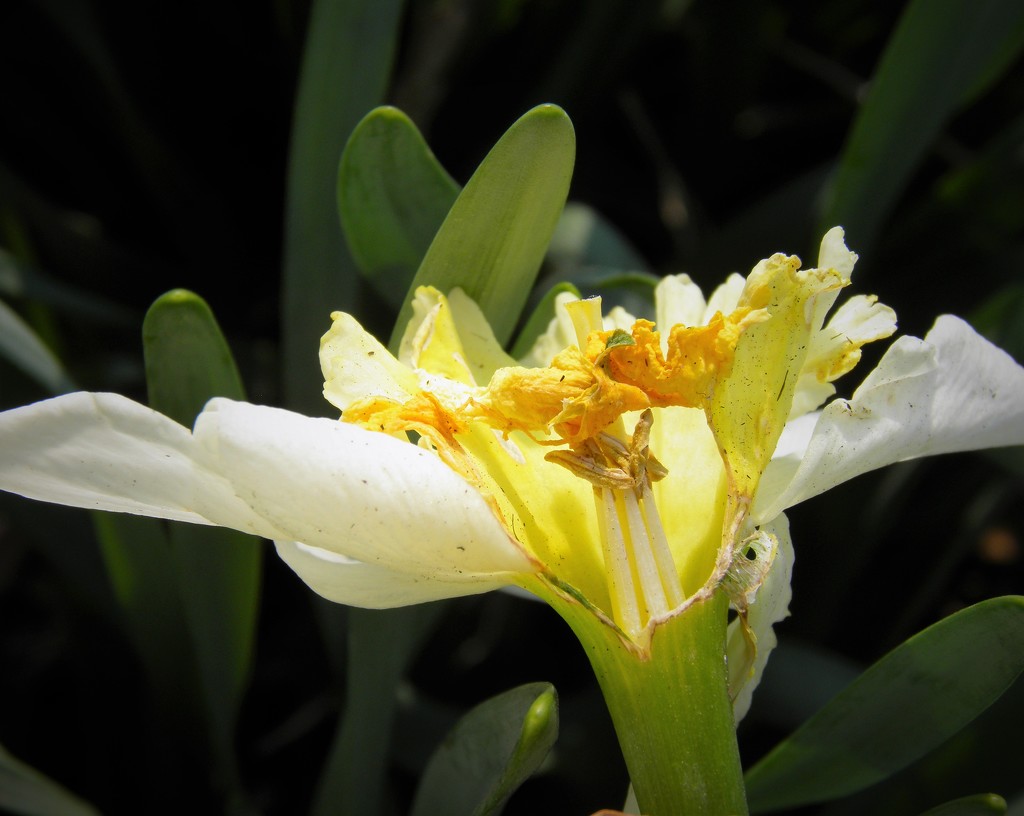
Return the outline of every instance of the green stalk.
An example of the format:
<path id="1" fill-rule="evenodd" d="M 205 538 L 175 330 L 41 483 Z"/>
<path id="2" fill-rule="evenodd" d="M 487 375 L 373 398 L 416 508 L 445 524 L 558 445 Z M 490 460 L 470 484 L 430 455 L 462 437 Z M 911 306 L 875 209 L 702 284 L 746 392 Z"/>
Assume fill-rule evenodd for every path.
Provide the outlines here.
<path id="1" fill-rule="evenodd" d="M 738 816 L 748 814 L 724 659 L 728 599 L 719 591 L 709 600 L 699 603 L 656 627 L 648 654 L 641 655 L 625 646 L 613 630 L 581 606 L 556 605 L 583 643 L 607 703 L 643 816 Z"/>

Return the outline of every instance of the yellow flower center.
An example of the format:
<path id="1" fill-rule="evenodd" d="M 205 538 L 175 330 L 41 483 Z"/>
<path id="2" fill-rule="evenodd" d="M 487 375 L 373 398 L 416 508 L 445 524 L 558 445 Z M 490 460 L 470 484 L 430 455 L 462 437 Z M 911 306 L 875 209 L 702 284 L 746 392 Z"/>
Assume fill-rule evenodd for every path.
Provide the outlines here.
<path id="1" fill-rule="evenodd" d="M 508 532 L 537 565 L 537 574 L 521 576 L 522 585 L 546 597 L 581 603 L 642 648 L 658 622 L 724 583 L 740 540 L 752 535 L 746 512 L 800 388 L 837 355 L 850 358 L 867 338 L 833 346 L 820 341 L 822 320 L 838 289 L 848 283 L 833 269 L 800 270 L 798 259 L 777 254 L 755 267 L 729 311 L 710 315 L 703 326 L 672 325 L 664 338 L 650 321 L 636 320 L 627 331 L 604 327 L 598 298 L 567 304 L 576 339 L 541 368 L 518 367 L 498 346 L 477 307 L 457 289 L 447 298 L 429 287 L 417 292 L 413 319 L 402 342 L 401 364 L 342 315 L 324 341 L 325 393 L 343 412 L 343 420 L 395 436 L 411 432 L 484 495 Z M 360 393 L 354 380 L 371 384 Z"/>

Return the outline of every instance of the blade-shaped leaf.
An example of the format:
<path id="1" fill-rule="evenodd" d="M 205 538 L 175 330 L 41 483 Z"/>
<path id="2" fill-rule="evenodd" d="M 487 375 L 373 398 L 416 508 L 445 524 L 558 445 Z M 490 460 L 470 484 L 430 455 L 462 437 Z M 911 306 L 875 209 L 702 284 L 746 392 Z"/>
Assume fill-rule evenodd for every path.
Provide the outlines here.
<path id="1" fill-rule="evenodd" d="M 357 126 L 347 144 L 339 166 L 337 192 L 339 213 L 349 248 L 361 272 L 381 296 L 397 311 L 401 306 L 408 288 L 434 237 L 459 194 L 460 188 L 436 159 L 413 122 L 402 112 L 392 107 L 381 107 L 370 112 Z"/>
<path id="2" fill-rule="evenodd" d="M 773 810 L 837 798 L 864 788 L 900 770 L 960 730 L 998 698 L 1024 669 L 1024 597 L 1010 596 L 979 603 L 937 623 L 913 637 L 880 660 L 746 773 L 751 811 Z"/>
<path id="3" fill-rule="evenodd" d="M 444 813 L 448 816 L 486 816 L 499 813 L 509 797 L 539 766 L 556 740 L 558 731 L 557 696 L 554 687 L 546 683 L 534 683 L 518 687 L 487 700 L 464 715 L 430 760 L 417 792 L 412 815 L 421 816 Z"/>
<path id="4" fill-rule="evenodd" d="M 851 244 L 864 253 L 931 144 L 952 115 L 975 99 L 1010 66 L 1024 44 L 1024 5 L 1017 0 L 914 0 L 906 8 L 880 62 L 867 97 L 848 138 L 823 222 L 829 227 L 839 223 L 844 226 Z"/>
<path id="5" fill-rule="evenodd" d="M 98 816 L 98 811 L 34 769 L 14 757 L 0 745 L 0 811 L 33 816 Z"/>
<path id="6" fill-rule="evenodd" d="M 411 315 L 412 294 L 416 286 L 433 285 L 445 292 L 458 285 L 479 304 L 502 345 L 509 340 L 528 296 L 566 200 L 575 157 L 575 136 L 571 123 L 563 110 L 553 105 L 542 105 L 526 113 L 506 132 L 481 163 L 453 205 L 416 274 L 392 335 L 391 346 L 395 348 Z"/>
<path id="7" fill-rule="evenodd" d="M 136 327 L 140 317 L 131 310 L 44 274 L 38 269 L 22 261 L 4 249 L 0 247 L 0 296 L 25 298 L 45 304 L 77 318 L 90 320 L 110 326 Z M 4 193 L 5 168 L 0 161 L 0 194 Z"/>
<path id="8" fill-rule="evenodd" d="M 322 399 L 317 353 L 319 339 L 329 325 L 329 311 L 353 307 L 357 275 L 355 264 L 344 243 L 336 212 L 336 184 L 338 164 L 347 139 L 360 118 L 381 101 L 390 72 L 403 4 L 400 0 L 316 0 L 312 7 L 293 122 L 288 171 L 284 245 L 284 265 L 282 331 L 284 384 L 288 405 L 309 414 L 325 412 L 328 406 Z"/>
<path id="9" fill-rule="evenodd" d="M 74 389 L 74 385 L 58 359 L 42 341 L 25 321 L 4 302 L 0 300 L 0 356 L 7 359 L 45 388 L 52 394 L 65 393 Z"/>
<path id="10" fill-rule="evenodd" d="M 261 552 L 257 538 L 226 529 L 179 524 L 169 524 L 170 554 L 179 597 L 197 665 L 211 734 L 222 768 L 228 775 L 233 765 L 233 741 L 235 720 L 251 667 L 260 588 Z M 188 426 L 211 396 L 244 399 L 244 391 L 232 354 L 206 302 L 190 292 L 175 290 L 159 298 L 148 312 L 142 326 L 150 406 Z"/>
<path id="11" fill-rule="evenodd" d="M 377 610 L 348 608 L 348 643 L 347 684 L 342 719 L 320 778 L 311 815 L 318 816 L 385 812 L 382 802 L 393 724 L 397 702 L 397 686 L 445 607 L 444 601 L 408 607 Z"/>
<path id="12" fill-rule="evenodd" d="M 1007 804 L 1003 798 L 995 794 L 978 794 L 951 801 L 930 809 L 920 816 L 996 816 L 1007 812 Z"/>
<path id="13" fill-rule="evenodd" d="M 143 324 L 143 338 L 148 394 L 151 407 L 189 428 L 207 401 L 215 395 L 244 400 L 244 389 L 231 352 L 209 307 L 200 297 L 186 290 L 172 290 L 156 300 L 147 312 Z"/>

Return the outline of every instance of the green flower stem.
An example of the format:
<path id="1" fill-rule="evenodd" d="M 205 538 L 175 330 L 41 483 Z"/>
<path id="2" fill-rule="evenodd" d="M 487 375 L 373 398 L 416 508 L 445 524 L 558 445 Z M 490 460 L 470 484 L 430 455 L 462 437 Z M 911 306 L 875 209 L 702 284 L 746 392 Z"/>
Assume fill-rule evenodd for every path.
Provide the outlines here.
<path id="1" fill-rule="evenodd" d="M 641 656 L 626 648 L 614 632 L 580 607 L 558 606 L 585 647 L 608 705 L 643 816 L 668 816 L 708 814 L 714 816 L 744 815 L 748 813 L 724 658 L 728 600 L 720 591 L 707 601 L 697 604 L 655 628 L 649 655 Z"/>

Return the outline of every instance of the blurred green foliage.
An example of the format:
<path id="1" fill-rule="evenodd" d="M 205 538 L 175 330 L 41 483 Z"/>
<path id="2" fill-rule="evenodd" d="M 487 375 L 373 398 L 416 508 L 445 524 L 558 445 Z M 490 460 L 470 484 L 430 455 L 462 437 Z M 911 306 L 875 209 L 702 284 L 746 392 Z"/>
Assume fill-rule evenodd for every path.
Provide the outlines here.
<path id="1" fill-rule="evenodd" d="M 15 0 L 0 5 L 6 109 L 0 136 L 0 409 L 25 404 L 71 385 L 144 398 L 147 388 L 141 317 L 162 292 L 186 286 L 210 302 L 252 401 L 326 412 L 316 379 L 316 342 L 334 309 L 352 310 L 382 339 L 389 335 L 411 274 L 452 199 L 508 127 L 536 104 L 555 103 L 570 115 L 577 139 L 570 207 L 558 226 L 527 313 L 561 280 L 643 312 L 654 276 L 686 270 L 706 288 L 778 250 L 813 260 L 822 225 L 839 218 L 860 258 L 853 284 L 895 307 L 904 332 L 922 335 L 938 312 L 959 313 L 1024 360 L 1024 135 L 1023 6 L 1011 1 L 866 4 L 849 0 L 411 1 L 124 4 L 100 0 Z M 548 608 L 499 593 L 386 616 L 324 608 L 277 560 L 268 557 L 255 621 L 258 567 L 248 555 L 224 602 L 232 617 L 216 632 L 189 630 L 189 610 L 216 602 L 217 569 L 181 589 L 202 552 L 163 528 L 92 531 L 81 515 L 0 497 L 0 741 L 6 748 L 0 770 L 42 800 L 68 802 L 26 763 L 107 814 L 201 812 L 408 812 L 429 759 L 461 714 L 520 683 L 548 680 L 559 691 L 558 741 L 539 772 L 510 798 L 505 813 L 585 813 L 622 804 L 627 782 L 610 725 L 578 643 Z M 1024 591 L 1024 468 L 1019 451 L 903 465 L 829 493 L 790 514 L 797 555 L 793 611 L 739 738 L 750 766 L 869 664 L 921 628 L 976 601 Z M 432 151 L 431 185 L 416 232 L 395 259 L 370 257 L 345 241 L 336 204 L 340 152 L 363 115 L 384 102 L 401 109 L 403 150 Z M 850 798 L 794 812 L 912 814 L 989 790 L 1024 808 L 1018 735 L 1024 727 L 1024 687 L 1019 680 L 1000 701 L 959 734 L 888 780 Z M 143 557 L 156 590 L 125 606 L 132 569 L 126 535 L 137 544 L 152 534 L 167 548 L 167 572 Z M 372 263 L 405 267 L 392 286 L 356 272 Z M 993 799 L 975 798 L 934 812 L 1000 812 Z M 254 638 L 231 657 L 205 638 Z M 218 722 L 202 724 L 204 706 L 218 695 L 227 702 Z M 196 400 L 241 389 L 222 379 Z M 361 748 L 372 777 L 352 763 Z M 379 189 L 383 207 L 402 190 Z"/>

